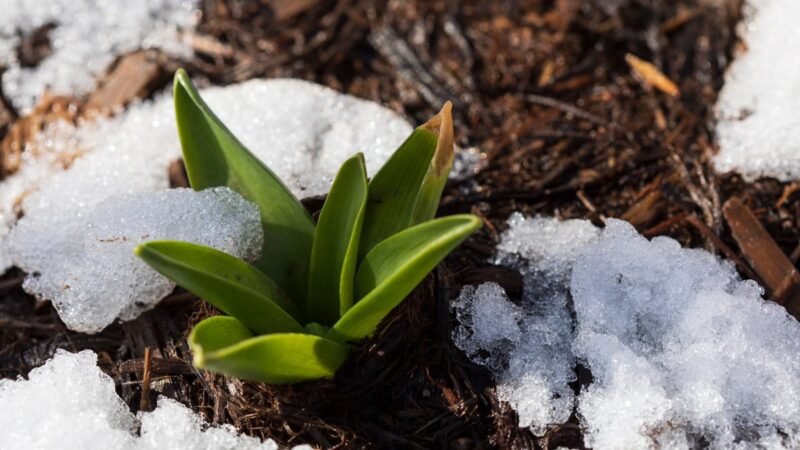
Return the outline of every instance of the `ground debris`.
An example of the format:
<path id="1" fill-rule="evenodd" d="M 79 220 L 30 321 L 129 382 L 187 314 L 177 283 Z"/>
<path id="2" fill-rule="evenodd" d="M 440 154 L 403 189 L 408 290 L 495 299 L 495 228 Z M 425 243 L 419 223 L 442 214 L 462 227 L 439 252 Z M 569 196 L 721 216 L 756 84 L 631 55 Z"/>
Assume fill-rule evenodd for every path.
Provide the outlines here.
<path id="1" fill-rule="evenodd" d="M 800 317 L 800 274 L 795 266 L 777 244 L 750 209 L 738 197 L 732 197 L 724 205 L 723 212 L 733 236 L 750 265 L 764 283 L 773 299 L 778 303 L 786 307 L 788 311 L 796 317 Z"/>
<path id="2" fill-rule="evenodd" d="M 152 347 L 154 388 L 221 423 L 230 423 L 251 436 L 274 435 L 283 445 L 307 442 L 358 449 L 366 446 L 448 448 L 468 438 L 478 447 L 533 448 L 538 444 L 529 430 L 517 428 L 518 417 L 507 404 L 492 398 L 490 373 L 466 360 L 449 342 L 448 301 L 456 298 L 463 284 L 494 280 L 513 287 L 514 275 L 465 270 L 485 266 L 511 211 L 595 220 L 621 216 L 643 201 L 642 209 L 658 196 L 655 216 L 637 215 L 647 235 L 668 234 L 687 247 L 717 246 L 687 218 L 694 216 L 729 248 L 739 249 L 727 227 L 714 227 L 706 218 L 722 217 L 721 201 L 737 195 L 751 208 L 784 254 L 797 253 L 800 215 L 800 196 L 790 194 L 780 201 L 788 185 L 769 179 L 747 182 L 737 175 L 719 176 L 711 170 L 713 106 L 736 44 L 735 28 L 742 4 L 738 0 L 663 2 L 636 0 L 600 2 L 553 1 L 530 4 L 449 0 L 393 2 L 319 0 L 294 15 L 280 19 L 269 9 L 279 2 L 243 2 L 239 0 L 205 0 L 201 20 L 194 32 L 196 56 L 185 64 L 195 79 L 223 85 L 256 77 L 298 77 L 382 103 L 418 123 L 437 112 L 440 98 L 453 99 L 458 144 L 478 148 L 487 163 L 475 176 L 449 185 L 441 213 L 474 212 L 487 220 L 486 230 L 466 243 L 440 271 L 435 293 L 419 294 L 386 322 L 386 330 L 358 351 L 355 360 L 368 368 L 349 368 L 332 383 L 276 390 L 253 384 L 196 375 L 184 339 L 194 320 L 216 313 L 191 297 L 165 303 L 125 326 L 115 325 L 91 338 L 64 330 L 49 304 L 35 305 L 14 286 L 13 273 L 3 278 L 11 288 L 2 291 L 5 317 L 53 328 L 0 328 L 0 374 L 11 377 L 27 372 L 60 346 L 100 350 L 102 367 L 113 373 L 125 400 L 135 410 L 139 405 L 141 364 L 146 345 Z M 682 91 L 678 99 L 641 86 L 623 57 L 628 52 L 652 63 Z M 408 70 L 409 61 L 390 58 L 402 46 L 410 49 L 424 71 Z M 678 153 L 690 177 L 675 176 L 673 153 Z M 390 29 L 392 49 L 374 40 Z M 314 404 L 329 395 L 341 402 Z M 173 185 L 185 183 L 174 169 Z M 705 173 L 705 186 L 697 175 L 698 166 Z M 456 415 L 450 405 L 463 405 Z M 330 392 L 351 395 L 348 400 Z M 710 200 L 715 191 L 721 202 Z"/>
<path id="3" fill-rule="evenodd" d="M 167 70 L 166 56 L 156 50 L 147 50 L 128 54 L 120 58 L 107 75 L 100 79 L 97 83 L 97 87 L 89 96 L 86 102 L 86 109 L 92 113 L 108 114 L 136 99 L 145 98 L 155 91 L 157 87 L 164 86 L 170 78 L 170 74 Z"/>
<path id="4" fill-rule="evenodd" d="M 676 97 L 680 95 L 679 87 L 651 63 L 641 59 L 629 53 L 625 55 L 625 59 L 637 76 L 647 85 L 653 87 L 662 92 L 672 97 Z"/>
<path id="5" fill-rule="evenodd" d="M 83 105 L 77 98 L 55 96 L 46 93 L 33 110 L 29 113 L 15 121 L 0 143 L 0 179 L 4 178 L 18 170 L 22 160 L 22 153 L 26 151 L 36 153 L 37 149 L 30 146 L 43 129 L 54 122 L 63 121 L 72 124 L 77 123 Z M 66 157 L 62 164 L 68 166 L 75 155 Z"/>

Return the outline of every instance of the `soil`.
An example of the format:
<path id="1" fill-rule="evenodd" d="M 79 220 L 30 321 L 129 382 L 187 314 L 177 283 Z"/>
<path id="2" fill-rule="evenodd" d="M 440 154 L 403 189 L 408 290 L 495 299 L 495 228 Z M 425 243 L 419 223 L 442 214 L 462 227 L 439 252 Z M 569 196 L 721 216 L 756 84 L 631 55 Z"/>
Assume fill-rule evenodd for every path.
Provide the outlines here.
<path id="1" fill-rule="evenodd" d="M 708 161 L 715 151 L 712 109 L 726 69 L 739 45 L 734 31 L 741 14 L 740 0 L 659 1 L 655 0 L 451 1 L 286 1 L 205 0 L 196 59 L 184 64 L 199 83 L 227 84 L 255 77 L 299 77 L 380 102 L 421 124 L 447 100 L 453 100 L 458 144 L 479 149 L 485 157 L 473 178 L 449 184 L 439 213 L 473 212 L 486 220 L 486 227 L 444 262 L 353 356 L 334 380 L 283 387 L 241 382 L 193 370 L 185 338 L 192 324 L 214 312 L 195 297 L 179 291 L 133 322 L 113 325 L 95 336 L 67 332 L 49 303 L 35 301 L 21 291 L 21 272 L 12 272 L 0 278 L 0 377 L 16 377 L 43 363 L 58 347 L 98 351 L 102 366 L 117 382 L 120 394 L 134 411 L 154 405 L 158 394 L 186 403 L 215 423 L 230 423 L 249 435 L 272 438 L 284 445 L 308 444 L 338 448 L 530 448 L 583 447 L 577 418 L 538 438 L 517 427 L 515 413 L 493 395 L 491 374 L 467 361 L 449 340 L 453 320 L 448 305 L 463 285 L 497 280 L 513 294 L 521 291 L 520 275 L 487 263 L 511 211 L 571 218 L 588 218 L 601 226 L 607 217 L 624 217 L 646 235 L 668 234 L 684 244 L 739 258 L 741 270 L 757 278 L 758 267 L 740 249 L 724 219 L 722 205 L 733 196 L 742 200 L 793 264 L 797 264 L 800 208 L 797 186 L 766 179 L 749 184 L 736 175 L 716 175 Z M 625 62 L 628 53 L 652 64 L 680 89 L 677 97 L 653 88 Z M 150 348 L 150 395 L 142 400 L 144 354 Z M 164 57 L 153 59 L 162 73 L 170 73 L 179 63 Z M 158 82 L 135 85 L 151 94 L 169 82 L 162 74 Z M 28 52 L 47 52 L 39 34 Z M 581 369 L 576 389 L 591 375 Z M 319 208 L 319 201 L 308 201 L 309 209 Z M 17 117 L 10 111 L 8 125 Z"/>

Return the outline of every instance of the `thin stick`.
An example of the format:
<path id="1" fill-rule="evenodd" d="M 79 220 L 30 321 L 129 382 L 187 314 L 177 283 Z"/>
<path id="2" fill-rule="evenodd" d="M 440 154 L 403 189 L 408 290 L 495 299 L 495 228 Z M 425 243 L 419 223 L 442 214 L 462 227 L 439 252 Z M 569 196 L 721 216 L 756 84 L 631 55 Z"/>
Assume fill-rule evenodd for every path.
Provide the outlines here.
<path id="1" fill-rule="evenodd" d="M 660 223 L 655 225 L 650 228 L 646 229 L 642 234 L 647 237 L 650 237 L 662 234 L 666 232 L 671 228 L 677 224 L 685 220 L 690 214 L 686 212 L 682 212 L 665 220 Z"/>
<path id="2" fill-rule="evenodd" d="M 605 126 L 611 128 L 613 124 L 602 118 L 570 104 L 549 97 L 532 94 L 524 96 L 526 100 L 532 103 L 556 109 L 602 126 Z"/>
<path id="3" fill-rule="evenodd" d="M 142 411 L 151 411 L 150 399 L 151 377 L 151 351 L 150 347 L 146 347 L 145 350 L 144 360 L 143 377 L 141 395 L 139 409 Z"/>

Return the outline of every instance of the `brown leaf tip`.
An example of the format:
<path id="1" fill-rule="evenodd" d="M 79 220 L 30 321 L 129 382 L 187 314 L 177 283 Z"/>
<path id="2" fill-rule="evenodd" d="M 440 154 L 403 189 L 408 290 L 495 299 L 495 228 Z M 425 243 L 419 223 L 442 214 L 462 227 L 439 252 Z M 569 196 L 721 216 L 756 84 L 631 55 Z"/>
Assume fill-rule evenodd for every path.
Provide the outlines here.
<path id="1" fill-rule="evenodd" d="M 436 176 L 450 170 L 454 157 L 454 130 L 452 116 L 452 103 L 448 100 L 443 106 L 439 113 L 419 127 L 436 135 L 438 140 L 436 149 L 432 163 L 432 167 L 436 172 Z"/>

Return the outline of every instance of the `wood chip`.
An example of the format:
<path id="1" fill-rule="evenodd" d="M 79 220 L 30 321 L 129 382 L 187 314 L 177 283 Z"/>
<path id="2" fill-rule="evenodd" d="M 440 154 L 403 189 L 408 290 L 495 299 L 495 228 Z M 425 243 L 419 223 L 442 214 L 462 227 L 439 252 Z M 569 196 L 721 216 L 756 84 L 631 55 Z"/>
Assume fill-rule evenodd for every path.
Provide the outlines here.
<path id="1" fill-rule="evenodd" d="M 281 21 L 287 20 L 295 16 L 308 10 L 319 2 L 316 0 L 270 0 L 269 3 L 273 14 L 276 20 Z"/>
<path id="2" fill-rule="evenodd" d="M 555 72 L 556 66 L 554 61 L 550 60 L 545 62 L 538 79 L 537 84 L 538 87 L 543 87 L 551 84 L 554 79 Z"/>
<path id="3" fill-rule="evenodd" d="M 788 203 L 791 198 L 795 193 L 800 192 L 800 182 L 794 182 L 785 186 L 782 195 L 776 203 L 774 207 L 779 209 L 783 207 L 787 203 Z"/>
<path id="4" fill-rule="evenodd" d="M 48 124 L 61 120 L 75 124 L 81 110 L 81 104 L 77 99 L 70 97 L 56 97 L 46 92 L 32 112 L 16 121 L 0 143 L 0 176 L 5 177 L 16 171 L 20 167 L 22 151 L 37 151 L 28 147 L 33 140 Z M 79 155 L 77 153 L 73 155 L 63 155 L 65 159 L 61 163 L 66 167 Z"/>
<path id="5" fill-rule="evenodd" d="M 659 219 L 665 211 L 666 202 L 663 197 L 662 188 L 665 182 L 660 175 L 652 181 L 640 189 L 633 200 L 632 205 L 619 217 L 630 223 L 639 230 L 645 229 L 653 224 L 655 220 Z M 666 183 L 672 182 L 675 176 L 671 174 L 666 178 Z"/>
<path id="6" fill-rule="evenodd" d="M 648 226 L 656 219 L 660 216 L 664 209 L 664 203 L 662 200 L 662 195 L 660 189 L 655 189 L 650 191 L 623 213 L 621 219 L 625 220 L 633 225 L 638 229 Z"/>
<path id="7" fill-rule="evenodd" d="M 163 69 L 164 65 L 160 62 L 161 54 L 154 50 L 146 50 L 123 56 L 105 77 L 98 82 L 98 87 L 90 96 L 87 102 L 87 111 L 107 114 L 115 109 L 126 105 L 135 99 L 147 97 L 161 84 L 167 80 L 168 76 Z"/>
<path id="8" fill-rule="evenodd" d="M 626 63 L 627 62 L 637 78 L 646 85 L 654 88 L 672 97 L 676 97 L 680 95 L 679 87 L 651 63 L 643 60 L 630 53 L 625 56 Z"/>
<path id="9" fill-rule="evenodd" d="M 754 214 L 740 199 L 733 197 L 726 202 L 723 207 L 723 212 L 734 238 L 738 244 L 743 255 L 750 265 L 763 281 L 772 297 L 776 302 L 786 307 L 789 312 L 796 317 L 800 317 L 800 275 L 795 267 L 772 238 Z"/>
<path id="10" fill-rule="evenodd" d="M 216 58 L 230 58 L 234 56 L 236 52 L 232 46 L 226 44 L 211 36 L 199 34 L 191 34 L 190 39 L 192 48 L 197 52 L 212 56 Z"/>

